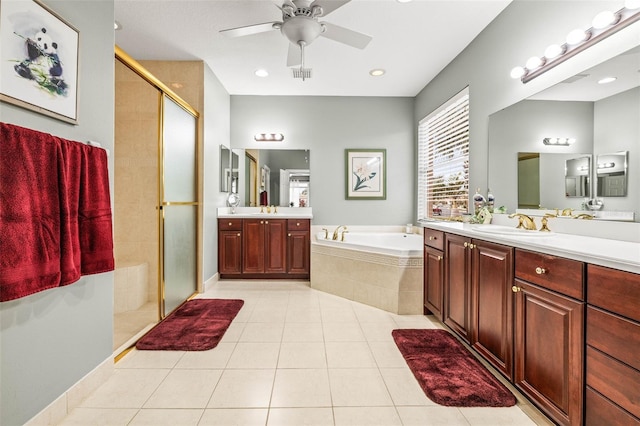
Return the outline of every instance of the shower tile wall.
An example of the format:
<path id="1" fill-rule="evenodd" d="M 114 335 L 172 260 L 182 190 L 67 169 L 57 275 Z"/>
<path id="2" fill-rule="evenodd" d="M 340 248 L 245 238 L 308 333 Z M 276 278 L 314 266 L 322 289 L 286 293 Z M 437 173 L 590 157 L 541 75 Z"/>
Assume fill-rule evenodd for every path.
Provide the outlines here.
<path id="1" fill-rule="evenodd" d="M 115 173 L 115 200 L 114 204 L 115 218 L 115 244 L 116 266 L 135 263 L 148 263 L 148 301 L 158 301 L 158 246 L 159 242 L 158 227 L 158 143 L 159 120 L 158 91 L 119 61 L 115 61 L 116 65 L 116 84 Z"/>

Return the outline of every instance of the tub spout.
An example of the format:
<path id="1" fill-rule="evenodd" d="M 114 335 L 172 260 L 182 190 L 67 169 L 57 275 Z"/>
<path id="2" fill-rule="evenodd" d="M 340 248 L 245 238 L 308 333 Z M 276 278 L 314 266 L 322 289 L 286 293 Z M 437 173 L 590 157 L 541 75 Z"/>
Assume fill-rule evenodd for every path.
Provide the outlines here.
<path id="1" fill-rule="evenodd" d="M 339 225 L 334 231 L 332 235 L 332 240 L 334 240 L 334 241 L 338 239 L 339 232 L 341 228 L 344 228 L 346 231 L 347 227 L 344 225 Z"/>

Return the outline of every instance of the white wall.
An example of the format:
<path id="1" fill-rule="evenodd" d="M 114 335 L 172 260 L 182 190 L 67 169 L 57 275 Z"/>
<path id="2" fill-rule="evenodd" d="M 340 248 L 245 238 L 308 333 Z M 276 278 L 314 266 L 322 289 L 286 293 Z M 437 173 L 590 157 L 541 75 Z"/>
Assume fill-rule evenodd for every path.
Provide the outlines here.
<path id="1" fill-rule="evenodd" d="M 322 97 L 256 96 L 231 96 L 231 128 L 232 148 L 283 149 L 309 149 L 311 207 L 314 215 L 313 223 L 317 225 L 399 225 L 411 222 L 415 216 L 415 158 L 413 112 L 413 98 Z M 345 200 L 345 148 L 385 148 L 387 152 L 387 200 Z M 261 132 L 282 132 L 285 136 L 284 142 L 254 142 L 253 135 Z"/>
<path id="2" fill-rule="evenodd" d="M 113 335 L 113 272 L 84 277 L 70 285 L 41 292 L 17 300 L 0 303 L 0 343 L 2 354 L 0 358 L 0 425 L 22 425 L 55 399 L 81 378 L 112 355 Z M 112 0 L 87 2 L 46 0 L 45 3 L 78 29 L 80 33 L 79 70 L 79 124 L 75 126 L 0 102 L 0 114 L 2 121 L 50 133 L 68 139 L 80 141 L 95 140 L 114 152 L 114 34 L 113 30 L 114 8 Z M 113 156 L 109 156 L 110 185 L 113 194 Z"/>
<path id="3" fill-rule="evenodd" d="M 204 120 L 204 157 L 203 161 L 204 167 L 203 190 L 204 194 L 203 225 L 203 282 L 207 281 L 217 273 L 218 240 L 217 217 L 217 208 L 225 206 L 227 194 L 220 192 L 220 144 L 230 147 L 230 96 L 209 67 L 205 63 L 204 70 L 204 111 L 202 119 Z"/>

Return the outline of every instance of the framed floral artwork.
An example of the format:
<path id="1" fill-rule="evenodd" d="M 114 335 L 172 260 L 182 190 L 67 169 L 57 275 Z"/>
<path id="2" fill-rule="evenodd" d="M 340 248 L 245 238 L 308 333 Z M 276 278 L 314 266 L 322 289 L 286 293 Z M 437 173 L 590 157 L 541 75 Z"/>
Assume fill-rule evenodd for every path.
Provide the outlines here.
<path id="1" fill-rule="evenodd" d="M 0 10 L 0 100 L 71 123 L 77 124 L 77 107 L 79 31 L 52 10 L 37 0 L 4 1 Z"/>
<path id="2" fill-rule="evenodd" d="M 345 197 L 348 200 L 360 199 L 361 200 L 382 200 L 386 199 L 386 149 L 345 149 L 346 192 Z"/>

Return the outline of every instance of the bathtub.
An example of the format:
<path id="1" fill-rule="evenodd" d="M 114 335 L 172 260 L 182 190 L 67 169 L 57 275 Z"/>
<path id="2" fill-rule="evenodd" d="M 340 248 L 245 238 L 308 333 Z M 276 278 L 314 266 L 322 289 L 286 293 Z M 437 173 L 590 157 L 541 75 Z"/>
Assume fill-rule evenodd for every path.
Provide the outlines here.
<path id="1" fill-rule="evenodd" d="M 324 238 L 324 232 L 316 233 L 311 244 L 311 273 L 310 284 L 312 288 L 382 309 L 397 314 L 423 314 L 423 239 L 421 235 L 396 232 L 354 232 L 344 233 L 344 241 L 335 241 Z"/>

